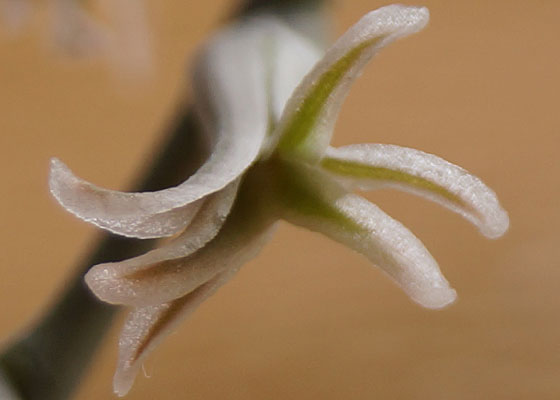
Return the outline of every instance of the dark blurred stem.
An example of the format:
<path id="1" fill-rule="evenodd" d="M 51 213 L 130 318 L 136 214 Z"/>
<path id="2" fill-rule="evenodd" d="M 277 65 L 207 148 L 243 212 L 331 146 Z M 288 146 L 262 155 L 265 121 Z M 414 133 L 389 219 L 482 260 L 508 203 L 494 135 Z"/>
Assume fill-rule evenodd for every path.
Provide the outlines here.
<path id="1" fill-rule="evenodd" d="M 155 245 L 155 240 L 141 240 L 126 238 L 106 233 L 100 236 L 92 252 L 78 263 L 75 274 L 65 285 L 59 298 L 55 300 L 45 315 L 23 335 L 8 346 L 0 356 L 0 373 L 12 384 L 13 390 L 19 394 L 19 399 L 42 399 L 47 400 L 64 399 L 70 396 L 110 325 L 117 308 L 98 301 L 89 291 L 83 282 L 83 275 L 91 266 L 103 262 L 120 260 L 136 256 L 147 251 Z M 191 112 L 182 112 L 183 116 L 176 124 L 158 156 L 135 189 L 145 191 L 151 191 L 175 185 L 191 174 L 202 161 L 203 156 L 206 152 Z"/>
<path id="2" fill-rule="evenodd" d="M 60 296 L 53 302 L 44 315 L 24 333 L 6 346 L 0 356 L 0 400 L 56 400 L 70 398 L 111 324 L 117 308 L 98 301 L 89 291 L 83 282 L 83 275 L 91 266 L 100 263 L 125 259 L 144 253 L 155 245 L 155 240 L 139 240 L 106 234 L 100 236 L 92 252 L 81 260 L 76 267 L 74 275 L 63 288 Z M 166 141 L 152 161 L 147 163 L 147 167 L 138 184 L 133 186 L 134 191 L 153 191 L 178 184 L 195 171 L 207 155 L 207 147 L 200 130 L 196 124 L 192 111 L 183 109 L 180 113 L 181 117 L 172 127 Z M 304 24 L 301 15 L 314 16 L 324 0 L 247 0 L 234 15 L 238 17 L 258 12 L 270 12 L 282 18 L 291 25 L 315 39 L 321 36 L 320 22 L 310 29 L 314 24 L 308 19 Z M 316 17 L 316 22 L 322 18 Z"/>

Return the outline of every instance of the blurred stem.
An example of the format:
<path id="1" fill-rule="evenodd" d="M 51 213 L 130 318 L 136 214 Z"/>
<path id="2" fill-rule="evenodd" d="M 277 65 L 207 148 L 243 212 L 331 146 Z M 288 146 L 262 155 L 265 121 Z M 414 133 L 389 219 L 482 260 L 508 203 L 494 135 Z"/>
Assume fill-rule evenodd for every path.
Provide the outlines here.
<path id="1" fill-rule="evenodd" d="M 63 292 L 40 320 L 19 338 L 8 346 L 0 356 L 0 372 L 22 399 L 38 399 L 51 400 L 68 398 L 74 389 L 111 323 L 117 308 L 101 302 L 94 297 L 83 282 L 83 275 L 91 266 L 99 263 L 125 259 L 144 253 L 155 245 L 156 240 L 140 240 L 104 233 L 99 238 L 92 252 L 78 263 L 75 274 L 64 286 Z M 178 184 L 193 172 L 203 161 L 202 157 L 206 152 L 193 117 L 192 112 L 183 112 L 183 117 L 175 125 L 170 136 L 151 167 L 146 172 L 145 176 L 135 188 L 142 191 L 153 191 Z"/>
<path id="2" fill-rule="evenodd" d="M 132 239 L 105 233 L 98 238 L 93 251 L 77 264 L 74 275 L 65 285 L 61 294 L 41 317 L 29 329 L 6 346 L 0 356 L 0 400 L 54 400 L 70 398 L 111 324 L 117 308 L 98 301 L 87 288 L 83 281 L 83 275 L 92 265 L 134 257 L 154 247 L 156 241 Z M 133 186 L 134 191 L 152 191 L 176 185 L 192 174 L 208 155 L 207 146 L 191 110 L 181 109 L 181 117 L 172 127 L 166 141 L 151 164 L 144 172 L 138 184 Z M 319 41 L 323 34 L 322 17 L 319 12 L 324 0 L 248 0 L 234 14 L 235 18 L 258 12 L 270 12 L 282 18 L 294 28 Z"/>

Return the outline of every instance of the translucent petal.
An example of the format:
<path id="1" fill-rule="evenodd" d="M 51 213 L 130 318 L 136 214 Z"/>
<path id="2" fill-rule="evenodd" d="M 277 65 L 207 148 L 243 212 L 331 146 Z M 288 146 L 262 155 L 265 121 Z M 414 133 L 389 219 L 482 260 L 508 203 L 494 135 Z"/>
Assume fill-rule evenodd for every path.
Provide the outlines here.
<path id="1" fill-rule="evenodd" d="M 29 0 L 0 0 L 0 24 L 8 33 L 13 34 L 20 33 L 23 26 L 30 21 L 31 5 Z"/>
<path id="2" fill-rule="evenodd" d="M 177 325 L 197 309 L 202 303 L 235 275 L 238 269 L 230 268 L 220 273 L 188 294 L 173 301 L 158 305 L 138 308 L 131 312 L 122 330 L 119 342 L 119 357 L 113 385 L 115 393 L 122 397 L 128 393 L 141 366 L 143 361 L 152 350 L 168 335 L 175 329 Z"/>
<path id="3" fill-rule="evenodd" d="M 151 218 L 152 229 L 162 236 L 174 234 L 182 228 L 176 226 L 171 230 L 165 229 L 167 214 L 160 218 L 161 214 L 185 206 L 221 189 L 240 176 L 258 155 L 267 131 L 268 118 L 264 85 L 264 69 L 261 49 L 263 38 L 262 32 L 248 25 L 238 25 L 220 34 L 208 45 L 199 58 L 195 75 L 196 107 L 213 145 L 213 150 L 209 159 L 196 173 L 183 183 L 175 187 L 156 192 L 126 193 L 98 188 L 76 177 L 57 160 L 52 162 L 50 185 L 52 193 L 65 208 L 84 220 L 117 233 L 131 231 L 125 225 L 142 225 L 147 218 Z"/>
<path id="4" fill-rule="evenodd" d="M 54 44 L 60 49 L 72 56 L 88 56 L 95 55 L 105 51 L 110 45 L 113 38 L 111 32 L 104 26 L 96 21 L 89 15 L 82 2 L 74 0 L 51 0 L 53 9 L 52 14 L 51 28 L 54 36 Z"/>
<path id="5" fill-rule="evenodd" d="M 278 23 L 274 25 L 274 41 L 269 44 L 272 46 L 273 57 L 267 58 L 270 62 L 269 68 L 271 89 L 271 100 L 272 104 L 271 117 L 274 121 L 279 121 L 287 102 L 298 85 L 305 76 L 321 58 L 322 54 L 321 50 L 307 39 L 283 24 Z"/>
<path id="6" fill-rule="evenodd" d="M 490 238 L 500 237 L 509 227 L 509 219 L 505 210 L 500 206 L 496 194 L 479 179 L 465 170 L 436 156 L 412 149 L 393 145 L 375 144 L 361 144 L 337 148 L 329 148 L 320 163 L 323 168 L 344 182 L 364 190 L 386 187 L 396 188 L 426 197 L 458 213 L 477 226 L 484 235 Z"/>
<path id="7" fill-rule="evenodd" d="M 426 8 L 407 7 L 398 5 L 392 5 L 370 12 L 351 28 L 329 49 L 324 57 L 304 79 L 298 87 L 289 101 L 277 129 L 280 137 L 278 148 L 283 157 L 308 159 L 316 162 L 328 145 L 340 107 L 352 83 L 361 72 L 369 60 L 383 47 L 396 39 L 419 31 L 428 23 L 429 13 Z"/>
<path id="8" fill-rule="evenodd" d="M 441 273 L 437 263 L 419 240 L 404 226 L 386 214 L 377 207 L 359 196 L 348 193 L 324 174 L 309 170 L 298 178 L 297 188 L 292 189 L 298 194 L 278 199 L 285 204 L 282 217 L 292 223 L 323 234 L 361 253 L 390 276 L 415 301 L 425 307 L 432 308 L 441 308 L 454 301 L 456 294 Z M 294 175 L 290 173 L 292 184 L 295 180 Z"/>
<path id="9" fill-rule="evenodd" d="M 205 245 L 217 235 L 231 209 L 238 187 L 238 181 L 235 181 L 222 190 L 209 196 L 204 203 L 190 226 L 178 237 L 167 245 L 151 251 L 143 255 L 119 262 L 99 264 L 91 268 L 85 276 L 86 282 L 90 288 L 100 299 L 112 303 L 131 303 L 136 304 L 158 302 L 157 300 L 151 301 L 152 297 L 158 297 L 158 292 L 161 288 L 155 286 L 149 298 L 144 300 L 130 300 L 142 295 L 136 292 L 136 285 L 143 283 L 126 277 L 138 275 L 157 268 L 162 265 L 171 265 L 180 264 L 183 259 L 194 253 Z"/>
<path id="10" fill-rule="evenodd" d="M 138 213 L 134 215 L 129 215 L 129 210 L 126 204 L 117 203 L 112 205 L 111 212 L 117 216 L 118 208 L 123 206 L 121 218 L 109 220 L 102 218 L 97 218 L 96 215 L 100 215 L 102 210 L 109 208 L 108 202 L 112 201 L 106 195 L 108 191 L 100 188 L 75 176 L 66 165 L 57 159 L 52 158 L 49 180 L 50 190 L 53 195 L 67 210 L 90 223 L 119 235 L 144 239 L 170 236 L 182 230 L 189 225 L 205 199 L 197 200 L 185 206 L 154 214 L 148 214 Z"/>
<path id="11" fill-rule="evenodd" d="M 145 4 L 145 0 L 111 0 L 106 8 L 110 25 L 114 34 L 111 47 L 107 49 L 109 58 L 115 65 L 117 71 L 123 72 L 122 78 L 137 78 L 146 77 L 153 69 L 152 44 L 152 39 L 150 30 L 148 26 Z"/>
<path id="12" fill-rule="evenodd" d="M 117 303 L 139 307 L 157 304 L 170 301 L 185 295 L 227 268 L 233 267 L 237 268 L 254 257 L 268 239 L 268 235 L 259 234 L 251 235 L 238 234 L 240 228 L 230 226 L 229 229 L 224 229 L 209 243 L 195 252 L 183 258 L 172 259 L 153 264 L 129 274 L 117 274 L 115 268 L 97 269 L 87 282 L 90 287 L 97 285 L 93 292 L 103 300 L 110 303 Z"/>
<path id="13" fill-rule="evenodd" d="M 268 133 L 271 133 L 275 123 L 279 120 L 287 101 L 299 83 L 321 57 L 323 53 L 306 38 L 277 18 L 267 15 L 260 15 L 251 18 L 247 21 L 255 30 L 260 31 L 263 39 L 260 45 L 262 54 L 265 72 L 265 86 L 268 115 Z M 261 155 L 271 152 L 270 143 L 276 144 L 269 138 L 261 150 Z"/>

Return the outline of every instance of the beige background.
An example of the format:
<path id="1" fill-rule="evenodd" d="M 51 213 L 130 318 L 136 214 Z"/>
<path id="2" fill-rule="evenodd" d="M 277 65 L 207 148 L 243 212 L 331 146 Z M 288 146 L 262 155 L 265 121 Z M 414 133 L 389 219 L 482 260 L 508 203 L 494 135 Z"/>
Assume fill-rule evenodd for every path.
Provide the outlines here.
<path id="1" fill-rule="evenodd" d="M 336 144 L 376 142 L 404 145 L 440 155 L 482 177 L 497 193 L 511 217 L 511 231 L 498 241 L 487 241 L 458 216 L 423 200 L 396 192 L 374 192 L 367 196 L 409 227 L 432 252 L 461 297 L 456 304 L 442 312 L 426 311 L 411 303 L 392 283 L 360 256 L 320 236 L 283 224 L 268 247 L 155 352 L 144 366 L 150 379 L 140 376 L 127 399 L 557 399 L 560 395 L 560 325 L 559 164 L 560 2 L 552 0 L 530 1 L 471 1 L 425 0 L 432 17 L 427 31 L 391 46 L 369 67 L 346 101 L 335 135 Z M 95 237 L 96 229 L 70 217 L 48 197 L 46 179 L 49 156 L 59 156 L 81 175 L 106 187 L 124 188 L 148 154 L 173 112 L 174 105 L 188 90 L 183 67 L 197 45 L 219 22 L 232 2 L 225 0 L 200 2 L 172 0 L 149 5 L 157 60 L 154 76 L 143 82 L 122 81 L 99 62 L 68 62 L 50 53 L 41 38 L 42 13 L 34 17 L 33 26 L 17 39 L 0 34 L 0 180 L 2 187 L 0 244 L 0 339 L 5 339 L 29 322 L 61 287 L 72 266 Z M 111 384 L 120 319 L 108 337 L 76 398 L 81 399 L 112 399 Z M 336 1 L 333 6 L 336 32 L 340 33 L 364 13 L 385 3 L 369 0 Z"/>

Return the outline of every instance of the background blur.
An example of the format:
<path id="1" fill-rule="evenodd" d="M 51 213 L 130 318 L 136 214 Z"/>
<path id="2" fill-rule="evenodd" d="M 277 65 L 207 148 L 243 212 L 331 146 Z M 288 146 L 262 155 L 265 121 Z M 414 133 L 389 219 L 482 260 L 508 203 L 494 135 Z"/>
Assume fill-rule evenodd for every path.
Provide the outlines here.
<path id="1" fill-rule="evenodd" d="M 397 192 L 374 192 L 367 196 L 407 226 L 426 244 L 459 294 L 458 302 L 444 311 L 426 311 L 417 306 L 362 257 L 325 238 L 284 224 L 264 251 L 157 349 L 144 366 L 149 379 L 140 375 L 127 399 L 556 399 L 560 394 L 560 291 L 559 126 L 560 2 L 549 0 L 534 2 L 509 0 L 467 1 L 423 0 L 431 12 L 431 23 L 424 32 L 390 46 L 370 65 L 345 104 L 335 135 L 335 144 L 378 142 L 402 145 L 437 154 L 475 173 L 495 190 L 511 217 L 511 229 L 504 238 L 489 242 L 461 218 L 429 202 Z M 42 38 L 45 14 L 36 15 L 30 28 L 16 38 L 0 33 L 0 226 L 0 305 L 0 341 L 15 333 L 42 310 L 65 281 L 74 264 L 96 237 L 96 229 L 66 214 L 47 194 L 48 157 L 59 156 L 79 175 L 102 186 L 123 189 L 147 161 L 179 102 L 190 95 L 185 68 L 198 44 L 217 26 L 234 4 L 231 0 L 193 1 L 168 0 L 150 3 L 149 14 L 157 60 L 152 75 L 144 80 L 124 79 L 100 61 L 72 61 L 52 53 Z M 78 394 L 77 399 L 110 399 L 121 314 Z M 332 3 L 333 33 L 339 34 L 370 10 L 388 3 L 370 0 L 337 0 Z"/>

